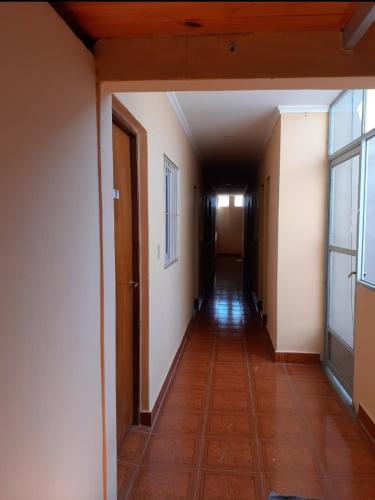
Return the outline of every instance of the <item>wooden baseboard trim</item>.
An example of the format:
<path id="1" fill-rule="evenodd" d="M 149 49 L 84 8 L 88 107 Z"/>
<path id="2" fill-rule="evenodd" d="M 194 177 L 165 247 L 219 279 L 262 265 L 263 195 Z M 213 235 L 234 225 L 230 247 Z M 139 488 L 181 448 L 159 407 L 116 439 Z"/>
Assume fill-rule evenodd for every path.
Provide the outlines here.
<path id="1" fill-rule="evenodd" d="M 359 422 L 371 438 L 374 442 L 375 440 L 375 423 L 359 403 L 358 412 L 358 420 Z"/>
<path id="2" fill-rule="evenodd" d="M 284 363 L 308 364 L 320 364 L 320 354 L 316 353 L 283 352 L 279 352 L 275 351 L 275 362 Z"/>
<path id="3" fill-rule="evenodd" d="M 320 354 L 316 353 L 310 353 L 288 352 L 280 352 L 276 351 L 273 345 L 269 332 L 267 328 L 265 328 L 267 334 L 267 338 L 270 351 L 273 362 L 279 363 L 302 364 L 320 364 Z"/>
<path id="4" fill-rule="evenodd" d="M 174 357 L 165 379 L 158 396 L 153 407 L 152 411 L 146 410 L 140 412 L 140 424 L 147 427 L 151 427 L 155 421 L 157 415 L 161 407 L 165 397 L 168 388 L 170 384 L 180 358 L 190 330 L 195 316 L 194 313 L 187 327 L 178 349 Z"/>

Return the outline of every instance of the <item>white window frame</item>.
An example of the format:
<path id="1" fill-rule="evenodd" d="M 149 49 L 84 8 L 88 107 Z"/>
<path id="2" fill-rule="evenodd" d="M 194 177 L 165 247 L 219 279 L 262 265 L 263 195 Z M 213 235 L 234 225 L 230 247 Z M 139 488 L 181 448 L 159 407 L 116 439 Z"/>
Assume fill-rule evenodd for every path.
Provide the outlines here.
<path id="1" fill-rule="evenodd" d="M 164 217 L 165 235 L 164 242 L 165 246 L 164 259 L 164 268 L 166 268 L 178 261 L 178 252 L 179 248 L 178 241 L 179 229 L 178 225 L 179 215 L 179 169 L 164 153 L 163 157 L 164 163 L 164 168 L 163 172 L 164 178 Z"/>
<path id="2" fill-rule="evenodd" d="M 359 205 L 358 238 L 357 273 L 357 282 L 371 290 L 375 290 L 375 284 L 367 280 L 364 275 L 364 258 L 365 236 L 365 223 L 366 201 L 365 197 L 366 193 L 366 187 L 367 167 L 366 163 L 367 153 L 366 149 L 368 140 L 375 136 L 375 127 L 366 132 L 366 114 L 367 110 L 366 101 L 367 89 L 362 89 L 363 94 L 362 99 L 362 112 L 361 135 L 350 143 L 345 145 L 339 150 L 329 154 L 329 165 L 336 159 L 359 148 L 360 150 L 360 182 Z M 331 116 L 334 104 L 347 92 L 351 91 L 351 88 L 342 92 L 335 100 L 330 107 L 329 120 L 330 123 L 328 139 L 328 143 L 329 153 L 331 150 L 332 133 L 331 124 Z"/>

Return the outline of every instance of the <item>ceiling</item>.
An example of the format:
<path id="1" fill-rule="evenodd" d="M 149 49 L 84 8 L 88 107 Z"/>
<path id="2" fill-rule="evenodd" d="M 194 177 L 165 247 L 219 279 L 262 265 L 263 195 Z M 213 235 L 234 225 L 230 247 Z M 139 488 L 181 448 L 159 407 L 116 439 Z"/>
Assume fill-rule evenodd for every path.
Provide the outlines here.
<path id="1" fill-rule="evenodd" d="M 81 36 L 93 42 L 101 38 L 176 35 L 236 34 L 256 32 L 285 31 L 337 30 L 344 29 L 359 2 L 50 2 L 54 7 Z"/>
<path id="2" fill-rule="evenodd" d="M 212 165 L 226 167 L 230 165 L 249 165 L 255 163 L 260 156 L 263 150 L 278 116 L 278 106 L 286 106 L 290 110 L 300 111 L 305 110 L 317 111 L 326 109 L 339 93 L 339 90 L 272 90 L 270 91 L 230 91 L 196 92 L 175 92 L 179 107 L 183 114 L 182 121 L 185 117 L 185 126 L 197 151 L 202 163 L 208 166 Z"/>

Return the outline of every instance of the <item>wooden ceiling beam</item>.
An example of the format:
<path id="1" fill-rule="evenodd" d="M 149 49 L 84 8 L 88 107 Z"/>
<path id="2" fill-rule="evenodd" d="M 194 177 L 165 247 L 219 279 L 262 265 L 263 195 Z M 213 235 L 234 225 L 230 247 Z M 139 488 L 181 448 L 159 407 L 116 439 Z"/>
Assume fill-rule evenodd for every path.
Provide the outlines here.
<path id="1" fill-rule="evenodd" d="M 343 32 L 343 45 L 345 49 L 353 49 L 364 36 L 375 21 L 375 2 L 361 2 L 358 6 L 352 17 Z"/>

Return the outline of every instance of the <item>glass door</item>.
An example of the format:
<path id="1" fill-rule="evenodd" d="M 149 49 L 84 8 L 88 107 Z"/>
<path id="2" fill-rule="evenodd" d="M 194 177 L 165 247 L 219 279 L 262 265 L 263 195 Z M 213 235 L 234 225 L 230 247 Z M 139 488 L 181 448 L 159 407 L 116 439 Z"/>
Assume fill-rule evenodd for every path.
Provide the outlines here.
<path id="1" fill-rule="evenodd" d="M 330 209 L 329 232 L 328 267 L 327 324 L 325 361 L 328 368 L 336 377 L 351 397 L 352 393 L 353 383 L 354 348 L 354 325 L 355 291 L 357 268 L 357 236 L 359 201 L 360 149 L 356 148 L 345 155 L 341 155 L 330 163 Z"/>

